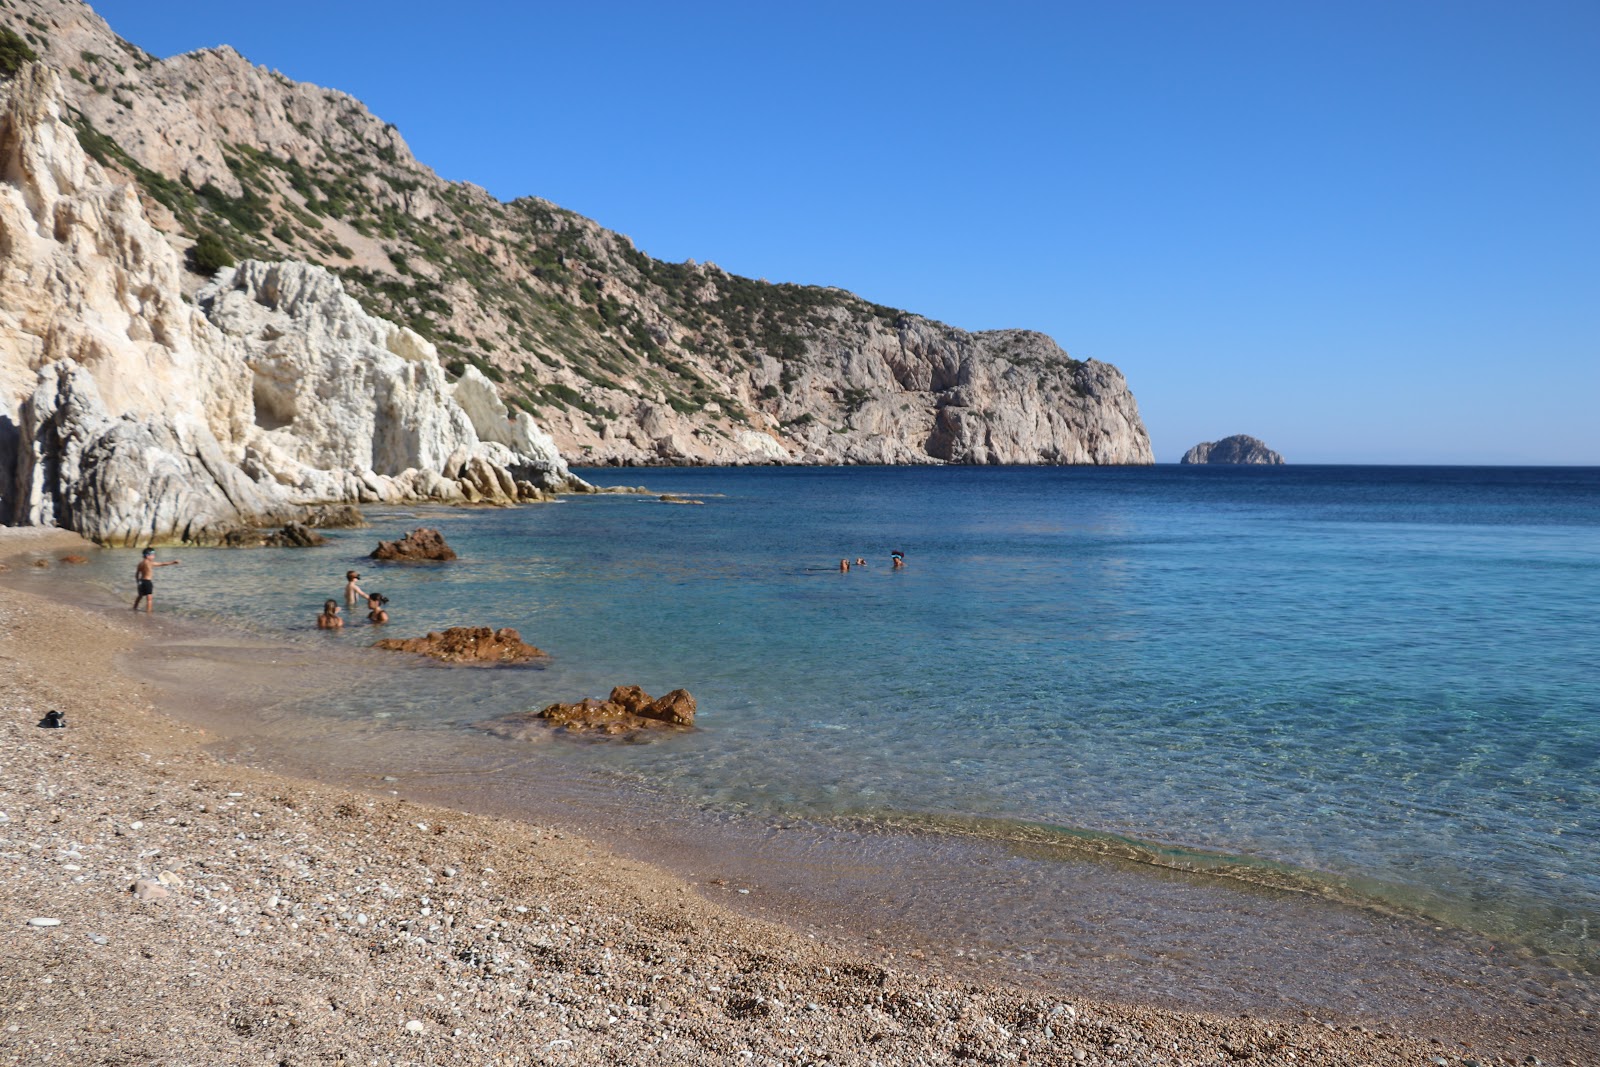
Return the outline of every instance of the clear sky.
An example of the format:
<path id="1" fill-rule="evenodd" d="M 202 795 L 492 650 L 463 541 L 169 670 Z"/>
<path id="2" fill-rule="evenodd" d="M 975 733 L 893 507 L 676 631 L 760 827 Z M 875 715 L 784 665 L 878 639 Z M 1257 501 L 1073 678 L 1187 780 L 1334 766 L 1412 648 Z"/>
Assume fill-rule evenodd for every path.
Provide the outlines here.
<path id="1" fill-rule="evenodd" d="M 1242 432 L 1261 437 L 1295 463 L 1600 463 L 1600 4 L 1590 0 L 1363 0 L 813 3 L 523 3 L 332 0 L 239 4 L 174 0 L 102 0 L 94 5 L 124 37 L 160 56 L 224 42 L 289 76 L 348 91 L 402 131 L 418 157 L 447 178 L 475 181 L 503 199 L 533 193 L 593 218 L 659 258 L 708 260 L 750 277 L 838 286 L 969 329 L 1024 326 L 1052 334 L 1073 356 L 1113 361 L 1128 376 L 1162 462 L 1197 442 Z"/>

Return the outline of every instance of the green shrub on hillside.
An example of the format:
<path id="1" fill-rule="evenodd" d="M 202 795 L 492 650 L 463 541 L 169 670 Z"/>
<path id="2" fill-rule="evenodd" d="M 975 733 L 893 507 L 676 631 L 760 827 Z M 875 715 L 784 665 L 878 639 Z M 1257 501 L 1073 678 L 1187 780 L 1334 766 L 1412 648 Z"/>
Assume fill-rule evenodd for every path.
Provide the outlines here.
<path id="1" fill-rule="evenodd" d="M 0 27 L 0 74 L 8 76 L 15 74 L 24 65 L 37 59 L 37 53 L 20 37 L 8 27 Z"/>
<path id="2" fill-rule="evenodd" d="M 210 231 L 204 231 L 199 236 L 196 242 L 189 252 L 189 263 L 196 272 L 209 277 L 221 269 L 234 265 L 236 259 L 228 247 L 218 235 Z"/>

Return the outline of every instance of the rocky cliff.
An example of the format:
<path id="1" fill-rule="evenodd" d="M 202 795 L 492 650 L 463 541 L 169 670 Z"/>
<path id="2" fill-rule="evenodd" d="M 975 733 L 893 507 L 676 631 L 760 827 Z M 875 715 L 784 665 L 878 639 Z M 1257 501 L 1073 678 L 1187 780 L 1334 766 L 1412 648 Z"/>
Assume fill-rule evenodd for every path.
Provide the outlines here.
<path id="1" fill-rule="evenodd" d="M 506 501 L 539 497 L 553 488 L 579 488 L 550 441 L 524 413 L 512 418 L 487 381 L 470 371 L 451 383 L 433 345 L 412 331 L 368 315 L 328 271 L 301 263 L 246 263 L 223 272 L 191 302 L 185 299 L 179 255 L 147 216 L 138 194 L 86 156 L 70 123 L 61 79 L 52 68 L 34 62 L 0 83 L 0 518 L 13 523 L 64 526 L 108 544 L 176 538 L 206 541 L 241 523 L 292 519 L 311 503 L 417 499 Z"/>
<path id="2" fill-rule="evenodd" d="M 1186 452 L 1181 460 L 1181 464 L 1236 464 L 1281 465 L 1285 462 L 1280 454 L 1270 449 L 1259 439 L 1246 435 L 1234 435 L 1218 441 L 1198 444 Z"/>
<path id="3" fill-rule="evenodd" d="M 708 264 L 660 262 L 587 219 L 533 197 L 502 204 L 474 185 L 444 181 L 413 158 L 400 134 L 346 94 L 291 81 L 222 47 L 159 60 L 122 40 L 79 0 L 9 0 L 3 18 L 44 58 L 65 72 L 71 123 L 99 163 L 136 184 L 154 223 L 206 273 L 234 258 L 302 259 L 330 267 L 364 307 L 435 343 L 452 379 L 476 370 L 511 408 L 536 417 L 568 457 L 590 463 L 736 463 L 765 462 L 1150 463 L 1152 452 L 1133 397 L 1114 366 L 1069 358 L 1049 337 L 1020 331 L 966 332 L 835 289 L 753 281 Z"/>

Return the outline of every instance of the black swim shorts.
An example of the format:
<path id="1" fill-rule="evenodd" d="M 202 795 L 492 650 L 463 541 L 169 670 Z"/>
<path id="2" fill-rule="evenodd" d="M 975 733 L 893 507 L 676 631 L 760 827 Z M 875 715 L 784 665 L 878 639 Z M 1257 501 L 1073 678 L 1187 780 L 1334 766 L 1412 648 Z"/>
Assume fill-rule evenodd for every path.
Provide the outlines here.
<path id="1" fill-rule="evenodd" d="M 153 595 L 154 587 L 152 579 L 139 579 L 137 582 L 137 589 L 138 595 L 143 596 Z"/>

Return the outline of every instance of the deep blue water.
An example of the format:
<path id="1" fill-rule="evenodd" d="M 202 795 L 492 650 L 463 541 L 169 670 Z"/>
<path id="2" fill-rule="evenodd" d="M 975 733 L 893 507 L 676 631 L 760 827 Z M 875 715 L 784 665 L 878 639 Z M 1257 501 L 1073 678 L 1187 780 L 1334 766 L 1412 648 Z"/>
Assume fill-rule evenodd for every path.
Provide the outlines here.
<path id="1" fill-rule="evenodd" d="M 513 510 L 375 512 L 375 526 L 304 554 L 181 552 L 186 568 L 160 572 L 163 604 L 228 615 L 243 596 L 262 625 L 326 641 L 305 629 L 348 565 L 392 598 L 395 634 L 459 624 L 513 625 L 556 657 L 546 672 L 423 672 L 380 702 L 398 721 L 462 723 L 637 682 L 653 693 L 686 686 L 700 701 L 700 732 L 651 745 L 541 746 L 542 756 L 652 783 L 702 804 L 817 817 L 992 818 L 993 833 L 1026 823 L 1120 835 L 1241 863 L 1280 864 L 1349 890 L 1597 965 L 1588 927 L 1600 925 L 1600 469 L 1159 466 L 1154 468 L 706 469 L 586 472 L 596 483 L 635 482 L 705 500 L 705 506 L 667 506 L 650 497 L 606 496 Z M 421 520 L 442 527 L 464 561 L 434 568 L 373 565 L 356 557 Z M 321 701 L 321 714 L 371 716 L 377 697 L 357 692 Z M 861 555 L 870 565 L 841 575 L 837 561 Z M 889 551 L 904 550 L 909 566 L 892 572 Z M 364 626 L 332 639 L 367 640 Z M 132 569 L 130 554 L 103 568 Z"/>

